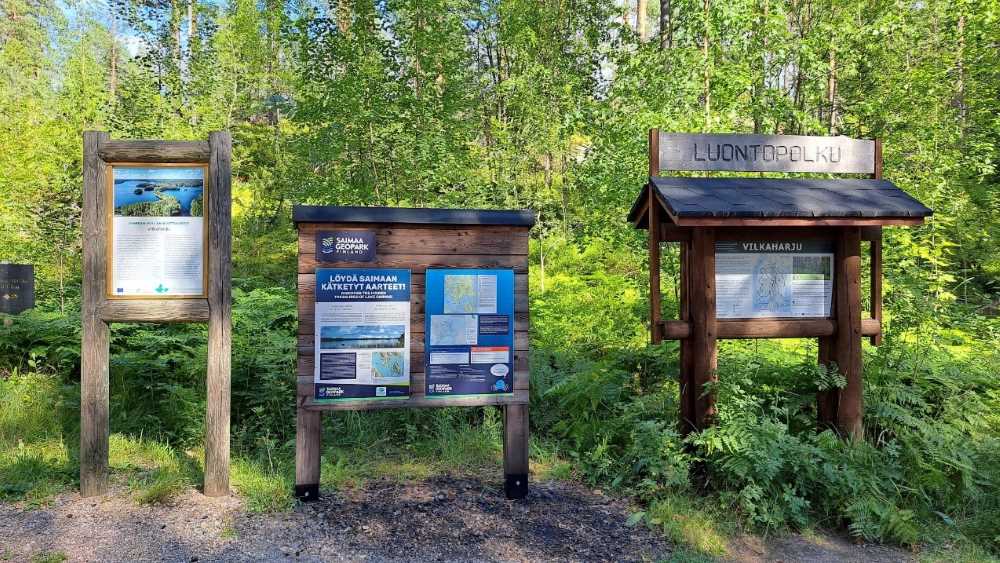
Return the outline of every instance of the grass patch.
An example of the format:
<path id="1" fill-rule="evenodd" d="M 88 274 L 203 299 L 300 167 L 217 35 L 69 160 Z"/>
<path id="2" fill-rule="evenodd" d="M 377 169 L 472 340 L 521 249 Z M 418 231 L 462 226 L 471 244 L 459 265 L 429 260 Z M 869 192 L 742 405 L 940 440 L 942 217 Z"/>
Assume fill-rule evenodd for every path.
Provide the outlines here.
<path id="1" fill-rule="evenodd" d="M 237 458 L 233 461 L 230 473 L 232 486 L 243 500 L 247 510 L 251 512 L 277 512 L 290 510 L 294 505 L 293 487 L 294 483 L 294 470 L 292 465 L 281 459 L 276 465 L 243 458 Z"/>
<path id="2" fill-rule="evenodd" d="M 675 556 L 683 555 L 689 559 L 677 559 L 677 561 L 702 561 L 698 557 L 712 558 L 725 556 L 729 553 L 728 539 L 733 532 L 731 528 L 732 524 L 721 517 L 707 503 L 678 494 L 660 498 L 651 502 L 643 518 L 649 526 L 660 531 L 672 542 L 682 548 Z"/>

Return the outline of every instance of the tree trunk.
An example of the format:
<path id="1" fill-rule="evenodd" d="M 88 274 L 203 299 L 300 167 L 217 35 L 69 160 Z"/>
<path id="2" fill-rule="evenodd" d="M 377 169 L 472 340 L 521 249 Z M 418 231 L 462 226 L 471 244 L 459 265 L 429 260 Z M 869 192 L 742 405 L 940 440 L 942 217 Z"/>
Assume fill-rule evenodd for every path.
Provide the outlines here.
<path id="1" fill-rule="evenodd" d="M 646 15 L 647 11 L 647 0 L 637 0 L 636 21 L 636 27 L 640 42 L 644 42 L 647 38 L 647 19 Z"/>
<path id="2" fill-rule="evenodd" d="M 671 0 L 660 0 L 660 15 L 659 19 L 660 29 L 660 46 L 661 50 L 673 49 L 672 9 Z"/>
<path id="3" fill-rule="evenodd" d="M 705 128 L 706 133 L 710 130 L 711 116 L 710 73 L 709 44 L 710 30 L 710 0 L 703 0 L 703 10 L 704 26 L 702 42 L 702 51 L 704 63 L 703 76 L 703 86 L 704 106 Z"/>
<path id="4" fill-rule="evenodd" d="M 837 130 L 838 114 L 836 101 L 837 91 L 837 67 L 835 49 L 831 46 L 829 54 L 829 64 L 827 94 L 827 98 L 829 113 L 828 131 L 830 135 L 837 135 Z"/>

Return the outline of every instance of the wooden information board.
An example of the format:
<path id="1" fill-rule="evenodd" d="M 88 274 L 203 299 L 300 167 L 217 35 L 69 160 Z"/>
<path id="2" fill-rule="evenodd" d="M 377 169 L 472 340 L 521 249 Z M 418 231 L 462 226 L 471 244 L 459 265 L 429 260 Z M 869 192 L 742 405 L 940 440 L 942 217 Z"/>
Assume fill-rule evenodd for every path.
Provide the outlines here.
<path id="1" fill-rule="evenodd" d="M 459 406 L 503 406 L 505 494 L 519 499 L 527 493 L 529 373 L 528 232 L 535 220 L 531 212 L 501 211 L 295 206 L 294 219 L 298 229 L 298 374 L 296 462 L 296 496 L 307 501 L 319 497 L 322 412 L 326 411 Z M 428 377 L 428 338 L 434 330 L 453 330 L 467 326 L 470 337 L 441 335 Z M 445 284 L 456 292 L 456 301 L 431 312 L 451 317 L 431 319 L 425 314 L 428 300 L 439 300 Z M 455 381 L 480 383 L 456 393 Z M 438 285 L 438 274 L 454 278 Z"/>
<path id="2" fill-rule="evenodd" d="M 773 135 L 672 134 L 652 129 L 649 134 L 649 180 L 628 215 L 635 227 L 648 230 L 650 313 L 651 340 L 656 343 L 668 338 L 680 340 L 681 431 L 685 434 L 712 425 L 715 415 L 715 396 L 704 388 L 717 380 L 717 340 L 727 338 L 819 338 L 819 362 L 836 365 L 847 381 L 846 387 L 817 393 L 817 416 L 822 427 L 830 427 L 855 440 L 863 435 L 862 336 L 870 337 L 878 345 L 882 331 L 882 227 L 888 225 L 920 225 L 932 211 L 883 178 L 881 145 L 877 140 Z M 663 242 L 680 244 L 679 320 L 663 320 L 660 280 L 660 246 Z M 868 178 L 801 178 L 660 176 L 661 170 L 775 172 L 861 174 Z M 861 271 L 861 241 L 870 241 L 870 318 L 862 318 Z"/>
<path id="3" fill-rule="evenodd" d="M 90 131 L 84 133 L 83 278 L 81 378 L 80 482 L 82 496 L 100 495 L 107 491 L 109 434 L 109 352 L 110 324 L 114 322 L 208 322 L 208 334 L 204 493 L 209 496 L 229 495 L 231 323 L 231 141 L 229 132 L 211 132 L 208 141 L 111 140 L 106 132 Z"/>

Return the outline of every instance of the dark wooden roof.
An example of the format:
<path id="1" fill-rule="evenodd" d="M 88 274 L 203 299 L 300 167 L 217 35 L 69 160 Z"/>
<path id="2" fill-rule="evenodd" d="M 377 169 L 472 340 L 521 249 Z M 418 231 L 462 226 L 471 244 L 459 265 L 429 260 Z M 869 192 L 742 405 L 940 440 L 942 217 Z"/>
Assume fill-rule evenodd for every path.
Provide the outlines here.
<path id="1" fill-rule="evenodd" d="M 534 213 L 528 210 L 482 210 L 460 209 L 417 208 L 361 207 L 294 205 L 293 210 L 293 220 L 296 224 L 306 222 L 369 223 L 443 224 L 462 225 L 505 225 L 530 227 L 534 225 L 535 219 Z"/>
<path id="2" fill-rule="evenodd" d="M 802 222 L 813 220 L 818 224 L 916 224 L 932 214 L 931 210 L 887 180 L 859 179 L 734 178 L 652 177 L 630 210 L 629 219 L 639 228 L 645 228 L 646 219 L 642 216 L 650 187 L 654 188 L 657 199 L 674 223 L 681 226 L 702 224 L 739 225 L 775 222 L 779 219 Z"/>

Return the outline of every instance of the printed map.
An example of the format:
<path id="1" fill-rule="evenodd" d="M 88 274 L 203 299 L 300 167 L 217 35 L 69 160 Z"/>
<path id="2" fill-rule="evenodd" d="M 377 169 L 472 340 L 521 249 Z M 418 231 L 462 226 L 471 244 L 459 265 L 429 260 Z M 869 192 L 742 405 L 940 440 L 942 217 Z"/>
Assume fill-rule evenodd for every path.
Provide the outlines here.
<path id="1" fill-rule="evenodd" d="M 398 378 L 404 376 L 404 357 L 402 352 L 388 352 L 380 351 L 372 353 L 372 374 L 374 378 Z"/>
<path id="2" fill-rule="evenodd" d="M 754 266 L 752 279 L 753 297 L 753 311 L 767 311 L 773 313 L 785 315 L 792 315 L 792 260 L 790 255 L 761 255 Z"/>
<path id="3" fill-rule="evenodd" d="M 443 314 L 468 314 L 477 312 L 476 275 L 445 275 L 444 280 L 444 295 Z"/>
<path id="4" fill-rule="evenodd" d="M 478 336 L 477 319 L 476 315 L 431 315 L 430 339 L 432 346 L 465 345 L 476 345 Z"/>

